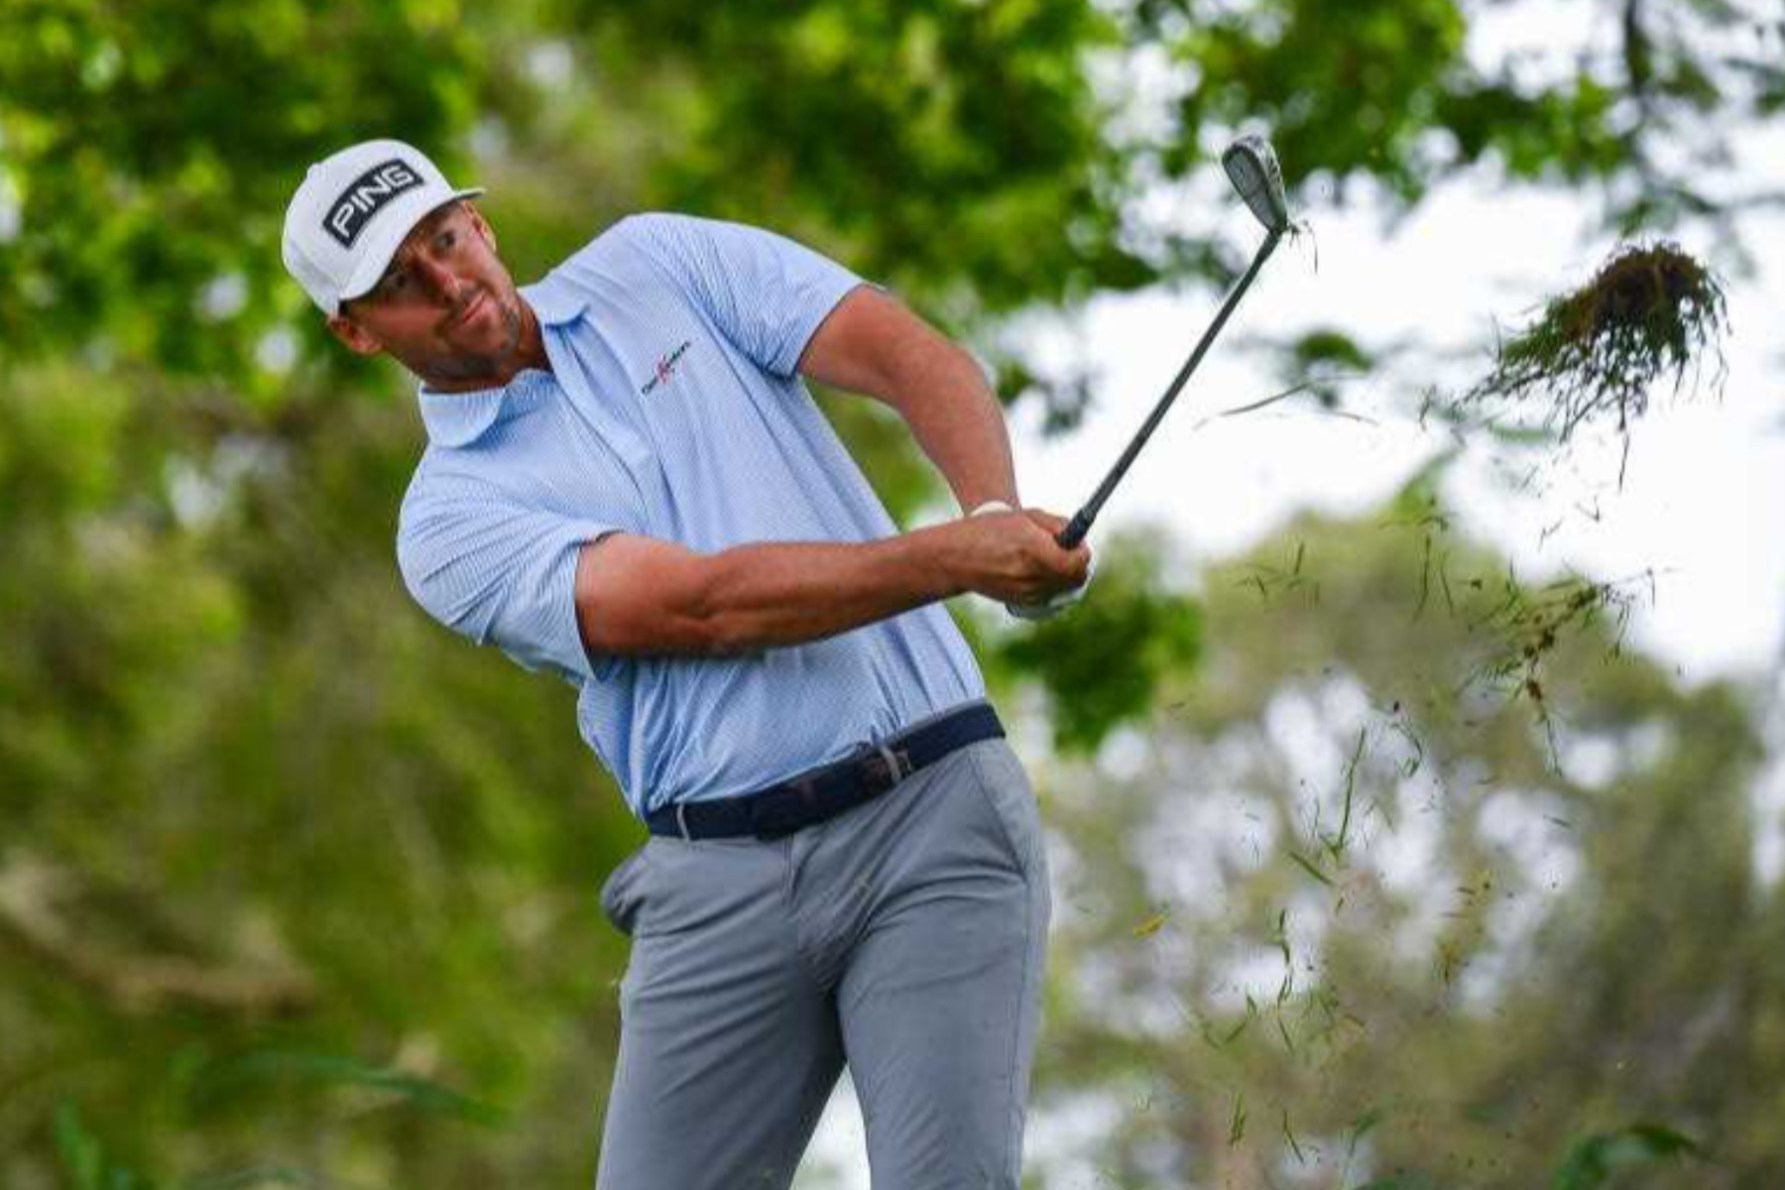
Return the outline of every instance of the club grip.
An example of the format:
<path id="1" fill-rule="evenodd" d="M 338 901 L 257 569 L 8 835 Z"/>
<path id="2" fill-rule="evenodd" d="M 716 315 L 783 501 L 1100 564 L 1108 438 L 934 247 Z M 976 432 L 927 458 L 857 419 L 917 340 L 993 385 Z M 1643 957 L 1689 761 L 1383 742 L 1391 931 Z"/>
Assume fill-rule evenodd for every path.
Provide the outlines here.
<path id="1" fill-rule="evenodd" d="M 1056 537 L 1056 543 L 1063 549 L 1075 549 L 1088 533 L 1092 518 L 1086 514 L 1086 510 L 1080 509 Z"/>

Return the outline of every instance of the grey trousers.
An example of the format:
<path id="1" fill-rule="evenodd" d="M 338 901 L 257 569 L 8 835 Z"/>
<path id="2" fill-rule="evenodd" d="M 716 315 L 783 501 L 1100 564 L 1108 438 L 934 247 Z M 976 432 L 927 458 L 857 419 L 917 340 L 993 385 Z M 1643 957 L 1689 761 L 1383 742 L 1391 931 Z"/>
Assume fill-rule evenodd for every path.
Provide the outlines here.
<path id="1" fill-rule="evenodd" d="M 696 840 L 655 837 L 614 871 L 601 892 L 605 914 L 633 940 L 621 991 L 621 1044 L 600 1156 L 597 1190 L 774 1190 L 788 1186 L 845 1062 L 861 1102 L 874 1190 L 1018 1190 L 1025 1105 L 1038 1023 L 1049 896 L 1041 826 L 1028 778 L 1007 741 L 997 737 L 960 748 L 863 806 L 785 838 Z"/>

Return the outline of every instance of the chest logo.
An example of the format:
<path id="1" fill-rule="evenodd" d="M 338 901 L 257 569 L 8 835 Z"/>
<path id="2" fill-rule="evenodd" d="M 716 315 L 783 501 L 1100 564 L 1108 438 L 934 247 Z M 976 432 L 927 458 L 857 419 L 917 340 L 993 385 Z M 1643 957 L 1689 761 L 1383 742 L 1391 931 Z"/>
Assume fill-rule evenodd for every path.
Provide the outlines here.
<path id="1" fill-rule="evenodd" d="M 692 345 L 691 341 L 684 341 L 678 346 L 658 358 L 653 375 L 639 390 L 642 396 L 648 396 L 660 387 L 668 384 L 675 374 L 682 358 Z"/>

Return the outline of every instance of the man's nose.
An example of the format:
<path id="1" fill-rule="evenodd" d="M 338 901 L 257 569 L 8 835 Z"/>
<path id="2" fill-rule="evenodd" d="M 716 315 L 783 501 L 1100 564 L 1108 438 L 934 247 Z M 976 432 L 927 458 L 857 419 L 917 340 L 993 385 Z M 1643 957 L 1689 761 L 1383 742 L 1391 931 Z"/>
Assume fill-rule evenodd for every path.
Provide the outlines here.
<path id="1" fill-rule="evenodd" d="M 463 283 L 454 271 L 440 263 L 418 255 L 413 266 L 418 277 L 429 290 L 448 304 L 454 304 L 458 300 Z"/>

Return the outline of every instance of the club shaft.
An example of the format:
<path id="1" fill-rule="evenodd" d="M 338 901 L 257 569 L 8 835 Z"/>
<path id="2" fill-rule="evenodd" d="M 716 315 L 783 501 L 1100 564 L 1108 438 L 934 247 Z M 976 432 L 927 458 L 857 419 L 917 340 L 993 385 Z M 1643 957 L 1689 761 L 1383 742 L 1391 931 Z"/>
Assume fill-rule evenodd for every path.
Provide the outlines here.
<path id="1" fill-rule="evenodd" d="M 1281 239 L 1281 231 L 1271 231 L 1246 271 L 1235 285 L 1184 365 L 1146 420 L 1088 502 L 1077 512 L 1055 540 L 1063 549 L 1073 549 L 1085 536 L 1103 505 L 1126 472 L 1196 368 L 1254 279 Z"/>

